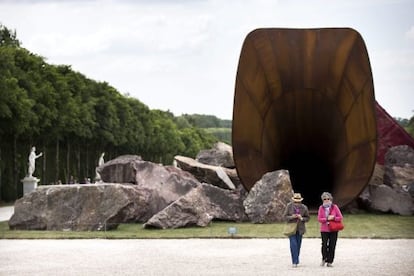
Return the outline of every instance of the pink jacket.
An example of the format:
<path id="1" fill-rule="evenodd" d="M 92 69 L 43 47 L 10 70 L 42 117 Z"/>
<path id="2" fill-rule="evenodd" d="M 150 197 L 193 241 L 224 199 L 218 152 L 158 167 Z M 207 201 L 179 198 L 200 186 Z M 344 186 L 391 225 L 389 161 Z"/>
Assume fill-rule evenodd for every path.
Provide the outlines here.
<path id="1" fill-rule="evenodd" d="M 320 223 L 320 231 L 323 232 L 330 232 L 327 222 L 327 218 L 325 214 L 325 210 L 322 204 L 319 208 L 318 213 L 318 220 Z M 343 218 L 342 214 L 340 210 L 336 204 L 332 204 L 330 208 L 330 215 L 334 215 L 335 218 L 333 219 L 336 221 L 341 221 Z"/>

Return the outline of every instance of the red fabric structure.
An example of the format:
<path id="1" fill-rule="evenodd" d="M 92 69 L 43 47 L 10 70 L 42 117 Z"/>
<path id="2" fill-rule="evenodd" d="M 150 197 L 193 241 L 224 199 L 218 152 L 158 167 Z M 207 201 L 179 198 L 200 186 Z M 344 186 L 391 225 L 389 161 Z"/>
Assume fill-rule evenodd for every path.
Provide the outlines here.
<path id="1" fill-rule="evenodd" d="M 409 135 L 386 111 L 376 102 L 377 128 L 378 141 L 377 148 L 377 163 L 383 165 L 386 152 L 391 147 L 401 145 L 407 145 L 414 148 L 414 138 Z"/>

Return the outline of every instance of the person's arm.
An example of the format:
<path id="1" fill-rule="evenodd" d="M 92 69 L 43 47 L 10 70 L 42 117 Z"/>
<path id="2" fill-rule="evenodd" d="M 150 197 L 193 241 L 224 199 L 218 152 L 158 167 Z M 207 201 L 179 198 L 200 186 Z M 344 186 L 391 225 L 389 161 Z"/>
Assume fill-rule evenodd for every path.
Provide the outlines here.
<path id="1" fill-rule="evenodd" d="M 325 215 L 325 210 L 321 207 L 319 207 L 318 214 L 318 221 L 321 223 L 326 223 L 327 221 L 327 219 Z"/>
<path id="2" fill-rule="evenodd" d="M 307 206 L 303 205 L 304 207 L 304 212 L 302 216 L 302 221 L 307 222 L 310 220 L 309 212 Z"/>
<path id="3" fill-rule="evenodd" d="M 290 202 L 286 207 L 285 209 L 284 216 L 285 220 L 288 222 L 292 221 L 292 220 L 296 218 L 291 214 L 290 210 L 292 209 L 291 206 Z"/>
<path id="4" fill-rule="evenodd" d="M 334 220 L 337 221 L 342 221 L 343 217 L 343 216 L 338 206 L 335 203 L 334 208 L 334 212 L 335 210 L 334 216 Z"/>

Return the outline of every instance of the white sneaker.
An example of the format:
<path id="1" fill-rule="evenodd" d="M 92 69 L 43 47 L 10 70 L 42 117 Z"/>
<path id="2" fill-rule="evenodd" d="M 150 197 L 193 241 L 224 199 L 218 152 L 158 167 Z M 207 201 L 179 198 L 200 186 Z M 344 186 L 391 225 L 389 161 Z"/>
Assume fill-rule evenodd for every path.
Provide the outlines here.
<path id="1" fill-rule="evenodd" d="M 323 259 L 320 265 L 321 266 L 325 266 L 326 263 Z"/>
<path id="2" fill-rule="evenodd" d="M 327 263 L 327 267 L 333 267 L 332 263 Z"/>

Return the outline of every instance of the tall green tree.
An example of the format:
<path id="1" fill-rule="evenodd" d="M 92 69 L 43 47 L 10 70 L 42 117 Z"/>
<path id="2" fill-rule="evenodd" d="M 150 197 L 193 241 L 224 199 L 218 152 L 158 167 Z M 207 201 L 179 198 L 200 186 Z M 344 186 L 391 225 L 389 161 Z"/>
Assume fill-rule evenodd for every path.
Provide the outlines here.
<path id="1" fill-rule="evenodd" d="M 408 133 L 414 138 L 414 117 L 413 115 L 407 124 L 405 128 Z"/>
<path id="2" fill-rule="evenodd" d="M 14 32 L 0 25 L 0 200 L 14 200 L 22 195 L 22 186 L 20 179 L 27 173 L 27 159 L 31 146 L 36 146 L 38 150 L 43 152 L 43 156 L 36 164 L 37 168 L 36 173 L 40 173 L 41 184 L 52 184 L 59 181 L 68 182 L 71 175 L 81 180 L 87 177 L 93 178 L 99 155 L 104 151 L 107 160 L 122 154 L 140 154 L 144 160 L 170 164 L 175 155 L 195 156 L 199 150 L 212 146 L 215 138 L 191 123 L 184 117 L 176 118 L 170 111 L 152 110 L 138 100 L 121 94 L 106 82 L 96 82 L 75 71 L 69 65 L 49 65 L 43 57 L 33 54 L 21 47 Z M 215 121 L 214 117 L 196 116 L 202 124 L 208 125 Z"/>
<path id="3" fill-rule="evenodd" d="M 178 128 L 173 122 L 171 117 L 171 113 L 158 110 L 152 110 L 151 113 L 151 123 L 149 135 L 149 144 L 151 160 L 154 162 L 157 162 L 165 164 L 172 164 L 173 158 L 178 152 L 182 152 L 184 149 L 184 144 L 181 140 L 179 136 Z"/>

